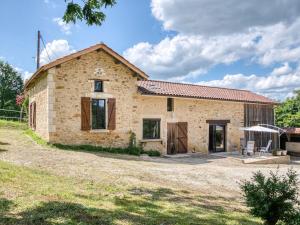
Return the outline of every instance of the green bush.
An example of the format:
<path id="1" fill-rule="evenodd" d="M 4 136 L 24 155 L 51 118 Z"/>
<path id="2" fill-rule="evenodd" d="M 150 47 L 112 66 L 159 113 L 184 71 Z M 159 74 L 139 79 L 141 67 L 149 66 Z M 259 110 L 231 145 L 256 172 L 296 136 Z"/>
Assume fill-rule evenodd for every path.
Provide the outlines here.
<path id="1" fill-rule="evenodd" d="M 283 224 L 288 224 L 290 225 L 295 224 L 300 224 L 300 219 L 298 195 L 299 194 L 298 185 L 297 173 L 293 170 L 289 170 L 286 175 L 282 176 L 278 175 L 278 171 L 275 173 L 271 171 L 269 177 L 267 177 L 260 172 L 261 171 L 255 173 L 250 181 L 245 181 L 241 183 L 241 188 L 245 197 L 247 206 L 249 207 L 252 215 L 259 217 L 264 220 L 266 225 L 274 225 L 280 220 Z"/>
<path id="2" fill-rule="evenodd" d="M 146 154 L 152 157 L 157 157 L 161 156 L 161 153 L 159 151 L 155 150 L 150 150 L 146 151 L 142 151 L 142 154 Z"/>
<path id="3" fill-rule="evenodd" d="M 58 144 L 54 144 L 52 145 L 60 149 L 67 150 L 80 151 L 99 152 L 106 152 L 120 154 L 124 154 L 135 155 L 139 156 L 141 153 L 141 149 L 137 147 L 118 148 L 108 147 L 97 146 L 91 145 L 68 145 Z"/>

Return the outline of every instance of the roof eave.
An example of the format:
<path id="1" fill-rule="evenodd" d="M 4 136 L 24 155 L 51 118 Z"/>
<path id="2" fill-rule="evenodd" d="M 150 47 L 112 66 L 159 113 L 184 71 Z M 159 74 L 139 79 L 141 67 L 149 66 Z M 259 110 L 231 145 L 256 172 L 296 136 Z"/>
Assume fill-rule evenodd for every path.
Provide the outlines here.
<path id="1" fill-rule="evenodd" d="M 139 93 L 142 95 L 147 96 L 156 96 L 173 97 L 183 98 L 200 99 L 210 100 L 219 101 L 223 101 L 238 102 L 243 103 L 260 104 L 276 105 L 279 104 L 275 102 L 271 102 L 255 101 L 249 101 L 241 100 L 227 99 L 217 98 L 201 97 L 193 96 L 177 95 L 165 94 L 147 93 L 142 93 L 139 89 Z"/>
<path id="2" fill-rule="evenodd" d="M 101 43 L 79 51 L 60 58 L 41 67 L 31 76 L 29 80 L 25 83 L 24 87 L 25 91 L 28 87 L 38 75 L 42 72 L 59 65 L 70 61 L 82 55 L 87 54 L 91 52 L 99 50 L 103 50 L 110 55 L 123 63 L 123 64 L 136 73 L 142 78 L 147 80 L 149 76 L 130 62 L 107 46 L 105 44 Z"/>

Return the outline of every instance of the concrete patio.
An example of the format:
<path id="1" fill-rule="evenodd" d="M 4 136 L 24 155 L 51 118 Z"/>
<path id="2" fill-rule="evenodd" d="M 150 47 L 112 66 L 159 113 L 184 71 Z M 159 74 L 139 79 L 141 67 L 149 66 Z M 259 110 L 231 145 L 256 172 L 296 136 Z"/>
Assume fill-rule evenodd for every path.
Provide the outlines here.
<path id="1" fill-rule="evenodd" d="M 257 153 L 253 155 L 249 156 L 247 155 L 243 155 L 239 152 L 237 151 L 233 151 L 235 152 L 223 152 L 210 154 L 214 156 L 227 158 L 228 157 L 241 161 L 245 164 L 288 164 L 291 162 L 290 157 L 289 155 L 283 156 L 274 156 L 270 153 L 264 153 L 260 155 Z"/>

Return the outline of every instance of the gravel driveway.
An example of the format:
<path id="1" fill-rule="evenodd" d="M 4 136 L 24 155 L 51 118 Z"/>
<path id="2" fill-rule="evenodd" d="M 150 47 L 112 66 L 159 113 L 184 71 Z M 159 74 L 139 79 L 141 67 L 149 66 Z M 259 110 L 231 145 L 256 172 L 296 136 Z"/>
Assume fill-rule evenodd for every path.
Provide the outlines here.
<path id="1" fill-rule="evenodd" d="M 254 171 L 260 170 L 265 173 L 270 170 L 276 170 L 277 165 L 247 165 L 243 164 L 238 160 L 231 158 L 221 158 L 209 156 L 194 158 L 148 158 L 100 153 L 99 154 L 83 152 L 67 151 L 38 145 L 25 135 L 20 130 L 8 129 L 0 129 L 0 160 L 7 161 L 16 164 L 43 170 L 56 174 L 66 176 L 72 176 L 97 182 L 104 182 L 113 183 L 121 185 L 129 185 L 162 187 L 193 191 L 200 191 L 208 194 L 226 197 L 237 197 L 239 194 L 238 182 L 244 179 L 248 179 Z M 300 164 L 293 163 L 289 165 L 280 165 L 280 172 L 285 172 L 287 169 L 292 167 L 300 173 Z"/>

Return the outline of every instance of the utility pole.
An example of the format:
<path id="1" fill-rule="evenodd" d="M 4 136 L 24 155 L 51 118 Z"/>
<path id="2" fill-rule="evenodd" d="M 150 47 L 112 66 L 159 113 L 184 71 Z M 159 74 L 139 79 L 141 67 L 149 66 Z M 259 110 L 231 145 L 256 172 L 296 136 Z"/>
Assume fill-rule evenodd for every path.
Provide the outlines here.
<path id="1" fill-rule="evenodd" d="M 37 69 L 39 69 L 40 65 L 40 43 L 41 35 L 39 30 L 38 31 L 37 47 Z"/>

